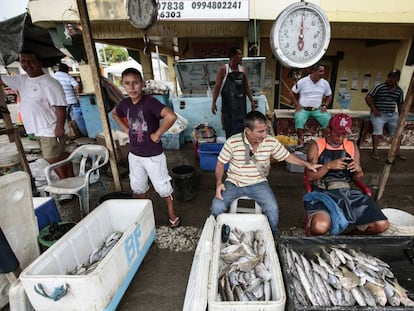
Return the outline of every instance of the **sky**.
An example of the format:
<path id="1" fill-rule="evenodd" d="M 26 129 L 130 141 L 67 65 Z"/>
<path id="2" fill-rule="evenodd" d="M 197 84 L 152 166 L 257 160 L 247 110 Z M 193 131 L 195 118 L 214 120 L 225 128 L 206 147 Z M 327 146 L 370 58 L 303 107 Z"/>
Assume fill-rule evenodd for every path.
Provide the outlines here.
<path id="1" fill-rule="evenodd" d="M 13 1 L 7 0 L 0 0 L 0 21 L 1 21 L 14 17 L 23 13 L 26 11 L 28 0 L 11 0 Z"/>

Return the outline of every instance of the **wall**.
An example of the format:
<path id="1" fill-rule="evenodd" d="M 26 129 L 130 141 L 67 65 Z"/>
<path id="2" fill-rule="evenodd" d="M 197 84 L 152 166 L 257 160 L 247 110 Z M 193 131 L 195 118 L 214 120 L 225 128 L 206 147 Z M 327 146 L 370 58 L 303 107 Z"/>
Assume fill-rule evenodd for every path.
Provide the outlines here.
<path id="1" fill-rule="evenodd" d="M 344 51 L 344 58 L 339 63 L 337 81 L 335 88 L 333 107 L 337 109 L 341 108 L 338 101 L 339 98 L 338 93 L 340 89 L 341 78 L 346 74 L 347 80 L 345 91 L 350 95 L 351 99 L 349 109 L 354 110 L 369 110 L 364 99 L 367 93 L 362 91 L 364 76 L 366 74 L 372 74 L 367 87 L 369 91 L 373 86 L 378 75 L 380 83 L 384 81 L 388 72 L 394 67 L 394 63 L 400 42 L 390 42 L 368 47 L 368 40 L 332 40 L 328 50 L 327 55 L 335 55 L 337 51 Z M 353 77 L 357 72 L 357 78 L 356 89 L 351 90 Z"/>

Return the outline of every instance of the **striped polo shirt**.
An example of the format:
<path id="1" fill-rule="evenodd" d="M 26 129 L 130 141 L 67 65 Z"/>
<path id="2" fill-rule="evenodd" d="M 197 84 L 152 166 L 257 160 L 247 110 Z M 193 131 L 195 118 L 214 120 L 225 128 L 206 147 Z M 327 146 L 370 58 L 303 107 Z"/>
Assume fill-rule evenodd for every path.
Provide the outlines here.
<path id="1" fill-rule="evenodd" d="M 403 92 L 401 88 L 397 85 L 391 90 L 386 83 L 381 83 L 369 91 L 368 95 L 373 97 L 375 107 L 382 112 L 394 112 L 397 105 L 403 104 Z"/>
<path id="2" fill-rule="evenodd" d="M 278 161 L 283 161 L 290 155 L 289 151 L 276 139 L 272 136 L 268 135 L 259 146 L 257 150 L 254 154 L 254 158 L 256 159 L 256 164 L 252 159 L 253 149 L 247 139 L 245 139 L 246 143 L 250 149 L 248 155 L 250 155 L 246 164 L 246 148 L 242 138 L 242 133 L 238 133 L 227 139 L 217 159 L 224 164 L 229 163 L 229 167 L 226 180 L 240 187 L 256 184 L 260 182 L 267 181 L 267 174 L 270 167 L 270 158 L 271 156 Z"/>
<path id="3" fill-rule="evenodd" d="M 59 71 L 58 71 L 54 73 L 54 78 L 59 81 L 63 88 L 65 93 L 67 104 L 69 105 L 78 103 L 78 99 L 74 88 L 79 85 L 79 84 L 76 79 L 67 73 Z"/>

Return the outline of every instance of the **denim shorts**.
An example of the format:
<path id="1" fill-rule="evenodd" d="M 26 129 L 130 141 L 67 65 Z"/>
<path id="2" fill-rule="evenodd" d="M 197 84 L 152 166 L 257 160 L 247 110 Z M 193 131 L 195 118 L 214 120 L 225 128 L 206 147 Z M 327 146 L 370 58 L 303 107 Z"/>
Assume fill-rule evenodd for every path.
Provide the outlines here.
<path id="1" fill-rule="evenodd" d="M 381 112 L 381 116 L 380 117 L 376 117 L 373 113 L 371 113 L 370 118 L 372 125 L 373 128 L 372 135 L 383 135 L 383 131 L 384 125 L 387 125 L 387 129 L 390 136 L 394 135 L 397 125 L 399 117 L 399 114 L 396 112 Z"/>

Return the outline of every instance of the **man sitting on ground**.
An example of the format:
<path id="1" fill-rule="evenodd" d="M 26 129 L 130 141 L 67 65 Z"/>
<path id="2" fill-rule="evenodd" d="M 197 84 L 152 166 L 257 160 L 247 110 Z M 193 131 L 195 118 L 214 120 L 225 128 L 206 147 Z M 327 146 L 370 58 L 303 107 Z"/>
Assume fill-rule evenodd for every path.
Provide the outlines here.
<path id="1" fill-rule="evenodd" d="M 308 179 L 313 183 L 313 192 L 306 194 L 303 199 L 305 208 L 308 215 L 308 225 L 312 235 L 324 235 L 330 230 L 331 234 L 349 233 L 358 234 L 375 234 L 383 232 L 388 229 L 389 223 L 386 217 L 373 199 L 359 190 L 353 190 L 350 185 L 351 181 L 361 180 L 364 174 L 360 164 L 360 153 L 354 142 L 347 139 L 346 135 L 351 133 L 352 120 L 347 114 L 340 113 L 335 115 L 330 119 L 327 136 L 318 140 L 311 145 L 308 154 L 308 161 L 311 163 L 324 165 L 316 171 L 307 170 Z"/>

